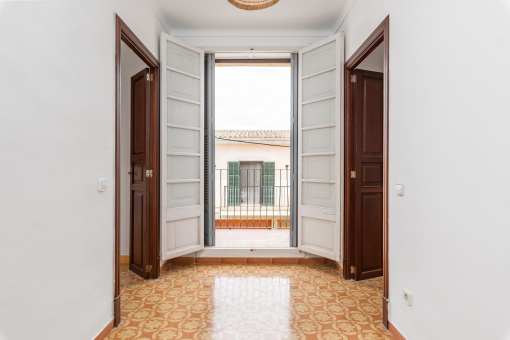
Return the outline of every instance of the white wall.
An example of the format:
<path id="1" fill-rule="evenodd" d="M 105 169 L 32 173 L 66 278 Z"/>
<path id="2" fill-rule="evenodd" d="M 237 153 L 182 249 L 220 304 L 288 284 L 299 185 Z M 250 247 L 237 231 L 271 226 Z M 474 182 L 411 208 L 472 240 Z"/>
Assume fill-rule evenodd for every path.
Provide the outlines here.
<path id="1" fill-rule="evenodd" d="M 127 173 L 131 171 L 130 151 L 131 121 L 131 77 L 144 69 L 148 67 L 127 45 L 122 42 L 121 47 L 121 109 L 122 113 L 121 122 L 121 210 L 121 255 L 130 255 L 129 250 L 130 228 L 130 175 Z"/>
<path id="2" fill-rule="evenodd" d="M 381 44 L 365 58 L 356 69 L 359 69 L 383 73 L 384 71 L 384 44 Z"/>
<path id="3" fill-rule="evenodd" d="M 114 233 L 114 58 L 115 16 L 110 3 L 98 0 L 78 2 L 0 2 L 0 63 L 2 78 L 0 85 L 0 152 L 2 163 L 0 170 L 1 185 L 0 214 L 0 339 L 16 340 L 37 339 L 61 339 L 91 340 L 113 319 Z M 117 1 L 112 8 L 125 12 L 138 11 L 129 15 L 128 23 L 145 43 L 157 54 L 157 36 L 155 27 L 159 21 L 147 9 L 145 1 Z M 108 191 L 99 193 L 97 188 L 100 177 L 108 180 Z"/>
<path id="4" fill-rule="evenodd" d="M 275 169 L 286 169 L 284 165 L 290 165 L 290 142 L 279 142 L 279 145 L 289 146 L 289 147 L 282 147 L 255 145 L 217 141 L 215 145 L 216 184 L 215 195 L 215 205 L 219 207 L 220 202 L 224 195 L 223 187 L 228 185 L 227 170 L 229 161 L 256 161 L 275 162 Z M 285 179 L 285 171 L 282 171 L 282 186 Z M 221 182 L 220 184 L 219 170 L 223 168 Z M 279 172 L 275 174 L 275 180 L 279 181 Z M 268 140 L 262 143 L 269 143 Z"/>
<path id="5" fill-rule="evenodd" d="M 162 31 L 168 33 L 157 15 L 155 14 L 152 2 L 151 0 L 109 0 L 110 3 L 113 10 L 127 25 L 136 35 L 156 58 L 159 59 L 159 39 Z"/>
<path id="6" fill-rule="evenodd" d="M 408 339 L 510 339 L 510 275 L 507 270 L 510 253 L 510 209 L 508 169 L 510 149 L 509 124 L 510 39 L 510 4 L 508 0 L 460 1 L 357 0 L 340 27 L 346 34 L 346 58 L 350 56 L 389 13 L 391 18 L 390 63 L 390 319 Z M 118 13 L 157 58 L 159 31 L 165 31 L 146 0 L 91 0 L 84 2 L 0 2 L 0 36 L 2 75 L 0 86 L 0 153 L 1 157 L 0 240 L 0 339 L 92 339 L 112 319 L 113 272 L 114 38 L 114 10 Z M 272 47 L 304 45 L 303 41 L 277 37 L 245 39 L 241 37 L 188 39 L 199 46 L 232 46 L 238 50 L 253 44 Z M 409 308 L 401 299 L 403 287 L 413 292 L 414 305 Z M 407 189 L 404 197 L 394 196 L 392 187 L 402 181 Z M 108 178 L 109 190 L 104 193 L 97 193 L 98 178 Z"/>
<path id="7" fill-rule="evenodd" d="M 390 320 L 409 340 L 476 339 L 510 339 L 510 277 L 508 261 L 510 257 L 510 220 L 509 175 L 510 135 L 507 130 L 510 125 L 509 107 L 510 51 L 510 3 L 506 1 L 452 1 L 357 0 L 340 29 L 346 32 L 347 59 L 389 13 L 390 17 L 390 139 L 389 182 Z M 413 306 L 409 307 L 401 300 L 404 287 L 413 294 Z M 405 196 L 399 197 L 394 194 L 395 183 L 405 183 Z"/>

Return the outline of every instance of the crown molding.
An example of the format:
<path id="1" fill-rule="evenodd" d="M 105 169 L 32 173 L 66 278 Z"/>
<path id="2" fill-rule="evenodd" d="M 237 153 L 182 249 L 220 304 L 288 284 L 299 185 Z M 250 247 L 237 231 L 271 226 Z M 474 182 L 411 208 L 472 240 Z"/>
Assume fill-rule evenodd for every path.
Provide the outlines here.
<path id="1" fill-rule="evenodd" d="M 348 2 L 343 8 L 337 20 L 333 26 L 332 27 L 331 31 L 335 33 L 339 33 L 338 32 L 345 19 L 348 15 L 357 0 L 349 0 Z"/>
<path id="2" fill-rule="evenodd" d="M 165 15 L 159 2 L 159 0 L 147 0 L 149 3 L 154 12 L 158 18 L 160 22 L 165 29 L 167 34 L 171 34 L 171 23 L 167 16 Z"/>

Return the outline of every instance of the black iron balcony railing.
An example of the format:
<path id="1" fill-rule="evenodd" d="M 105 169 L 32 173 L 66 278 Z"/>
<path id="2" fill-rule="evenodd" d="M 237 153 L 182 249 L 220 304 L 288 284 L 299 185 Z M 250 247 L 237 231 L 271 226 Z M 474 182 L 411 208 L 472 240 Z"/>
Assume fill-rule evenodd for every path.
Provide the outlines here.
<path id="1" fill-rule="evenodd" d="M 216 228 L 241 229 L 253 229 L 290 228 L 290 202 L 289 169 L 271 169 L 267 170 L 257 169 L 224 170 L 216 170 Z"/>

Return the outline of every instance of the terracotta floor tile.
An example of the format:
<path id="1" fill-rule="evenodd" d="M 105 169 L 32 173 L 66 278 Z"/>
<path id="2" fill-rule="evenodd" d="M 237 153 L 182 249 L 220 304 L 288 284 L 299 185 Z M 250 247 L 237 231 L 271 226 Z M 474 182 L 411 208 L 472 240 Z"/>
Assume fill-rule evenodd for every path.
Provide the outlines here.
<path id="1" fill-rule="evenodd" d="M 275 264 L 298 264 L 298 258 L 273 258 L 272 263 Z"/>
<path id="2" fill-rule="evenodd" d="M 221 258 L 204 258 L 199 257 L 195 258 L 195 263 L 200 264 L 211 264 L 215 263 L 217 264 L 221 263 Z"/>
<path id="3" fill-rule="evenodd" d="M 112 331 L 106 339 L 185 339 L 208 340 L 346 340 L 355 339 L 388 340 L 393 339 L 389 332 L 381 326 L 382 314 L 382 278 L 356 282 L 344 281 L 334 267 L 326 265 L 270 264 L 178 264 L 169 265 L 159 279 L 146 281 L 129 271 L 127 266 L 121 265 L 121 311 L 122 321 L 120 327 Z"/>
<path id="4" fill-rule="evenodd" d="M 299 258 L 298 260 L 298 264 L 315 265 L 321 265 L 323 264 L 325 259 L 320 257 L 321 258 Z"/>
<path id="5" fill-rule="evenodd" d="M 246 258 L 237 258 L 231 257 L 233 258 L 223 258 L 221 259 L 221 263 L 228 264 L 242 264 L 246 263 Z"/>
<path id="6" fill-rule="evenodd" d="M 188 264 L 192 264 L 195 262 L 195 258 L 191 257 L 176 257 L 178 258 L 174 258 L 168 261 L 171 263 L 177 263 Z"/>
<path id="7" fill-rule="evenodd" d="M 246 258 L 246 263 L 249 264 L 271 264 L 272 262 L 272 258 Z"/>

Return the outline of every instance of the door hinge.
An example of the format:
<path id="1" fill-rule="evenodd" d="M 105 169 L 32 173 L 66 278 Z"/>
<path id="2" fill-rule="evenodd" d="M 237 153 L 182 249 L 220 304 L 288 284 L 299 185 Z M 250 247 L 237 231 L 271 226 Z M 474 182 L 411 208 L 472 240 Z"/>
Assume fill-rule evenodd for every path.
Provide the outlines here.
<path id="1" fill-rule="evenodd" d="M 351 266 L 351 274 L 355 274 L 356 273 L 356 269 L 355 266 Z"/>
<path id="2" fill-rule="evenodd" d="M 356 82 L 356 75 L 351 75 L 351 82 L 354 83 Z"/>
<path id="3" fill-rule="evenodd" d="M 356 171 L 351 171 L 351 178 L 356 178 Z"/>
<path id="4" fill-rule="evenodd" d="M 146 170 L 146 177 L 153 177 L 153 170 Z"/>
<path id="5" fill-rule="evenodd" d="M 152 265 L 147 265 L 146 268 L 146 272 L 149 273 L 152 271 Z"/>
<path id="6" fill-rule="evenodd" d="M 147 74 L 147 81 L 153 81 L 154 79 L 153 74 Z"/>

